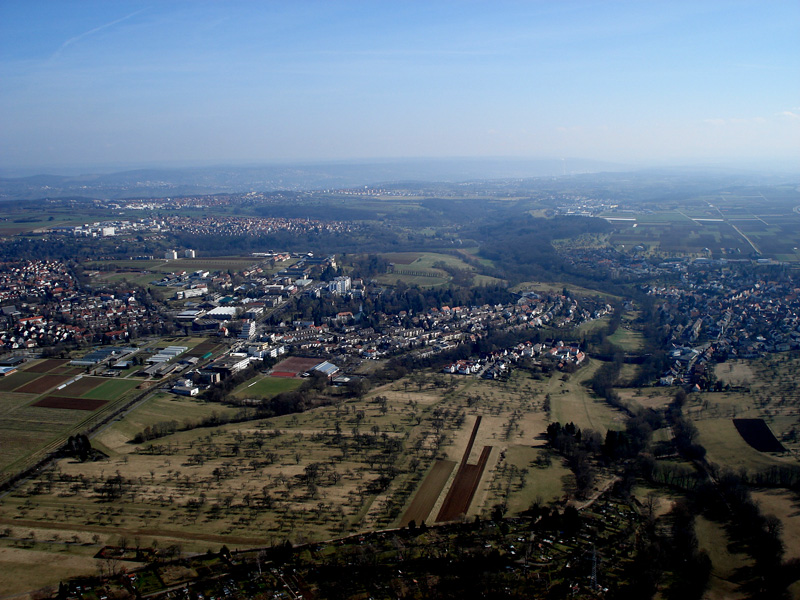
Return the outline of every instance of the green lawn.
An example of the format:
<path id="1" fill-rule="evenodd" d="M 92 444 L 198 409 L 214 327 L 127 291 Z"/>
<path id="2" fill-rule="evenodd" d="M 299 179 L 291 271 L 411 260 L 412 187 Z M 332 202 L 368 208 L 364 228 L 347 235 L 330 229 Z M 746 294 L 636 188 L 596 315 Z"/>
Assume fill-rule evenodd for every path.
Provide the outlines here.
<path id="1" fill-rule="evenodd" d="M 269 398 L 286 391 L 290 391 L 296 389 L 302 384 L 302 380 L 289 378 L 283 378 L 264 376 L 260 376 L 241 385 L 234 391 L 233 396 L 240 398 Z"/>
<path id="2" fill-rule="evenodd" d="M 141 382 L 137 381 L 124 379 L 110 379 L 82 396 L 83 398 L 92 399 L 100 399 L 113 401 L 118 399 L 137 386 Z"/>

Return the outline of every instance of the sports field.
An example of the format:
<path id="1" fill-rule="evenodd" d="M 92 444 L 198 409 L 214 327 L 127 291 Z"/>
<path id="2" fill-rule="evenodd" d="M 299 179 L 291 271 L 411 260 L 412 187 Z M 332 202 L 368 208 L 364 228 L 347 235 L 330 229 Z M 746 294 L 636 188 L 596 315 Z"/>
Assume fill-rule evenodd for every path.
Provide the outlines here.
<path id="1" fill-rule="evenodd" d="M 302 385 L 302 380 L 298 379 L 263 376 L 260 375 L 255 378 L 246 382 L 241 385 L 233 392 L 233 396 L 239 398 L 269 398 L 283 392 L 293 390 Z"/>

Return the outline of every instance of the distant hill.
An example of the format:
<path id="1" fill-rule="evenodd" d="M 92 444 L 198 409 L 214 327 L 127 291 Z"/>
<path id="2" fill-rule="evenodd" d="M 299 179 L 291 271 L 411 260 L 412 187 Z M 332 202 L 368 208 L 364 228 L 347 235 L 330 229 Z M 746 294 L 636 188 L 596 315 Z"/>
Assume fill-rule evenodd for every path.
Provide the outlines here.
<path id="1" fill-rule="evenodd" d="M 100 199 L 177 196 L 195 194 L 232 193 L 253 191 L 334 189 L 395 184 L 407 181 L 452 183 L 490 179 L 549 177 L 625 170 L 623 165 L 578 159 L 529 160 L 517 159 L 409 159 L 377 161 L 282 165 L 232 166 L 160 169 L 140 169 L 106 174 L 56 175 L 47 174 L 12 178 L 0 178 L 0 201 L 46 198 L 85 197 Z"/>

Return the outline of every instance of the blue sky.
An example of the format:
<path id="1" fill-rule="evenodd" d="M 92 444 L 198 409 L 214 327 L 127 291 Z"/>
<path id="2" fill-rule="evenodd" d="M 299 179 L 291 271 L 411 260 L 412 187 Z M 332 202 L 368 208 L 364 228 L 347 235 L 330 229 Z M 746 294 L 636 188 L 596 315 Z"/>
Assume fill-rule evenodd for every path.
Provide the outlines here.
<path id="1" fill-rule="evenodd" d="M 223 2 L 219 1 L 97 2 L 0 0 L 0 167 L 50 168 L 73 166 L 307 161 L 410 157 L 481 157 L 582 158 L 641 163 L 800 160 L 800 1 L 599 1 L 455 2 L 429 1 Z"/>

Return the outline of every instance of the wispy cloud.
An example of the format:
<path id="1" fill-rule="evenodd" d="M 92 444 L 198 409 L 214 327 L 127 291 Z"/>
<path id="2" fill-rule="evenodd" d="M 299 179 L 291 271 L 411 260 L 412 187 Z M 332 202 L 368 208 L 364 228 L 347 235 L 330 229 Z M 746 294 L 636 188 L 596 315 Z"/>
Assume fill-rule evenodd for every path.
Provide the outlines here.
<path id="1" fill-rule="evenodd" d="M 779 113 L 778 114 L 778 115 L 788 117 L 791 119 L 795 120 L 800 119 L 800 114 L 797 114 L 799 113 L 787 110 Z M 793 110 L 797 110 L 799 109 L 795 109 Z"/>
<path id="2" fill-rule="evenodd" d="M 116 20 L 103 24 L 90 30 L 84 32 L 65 41 L 53 54 L 50 58 L 56 58 L 60 56 L 62 52 L 70 46 L 80 41 L 85 38 L 125 21 L 144 11 L 144 9 L 141 9 Z"/>

